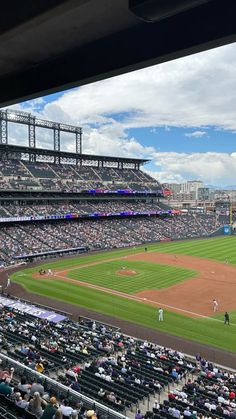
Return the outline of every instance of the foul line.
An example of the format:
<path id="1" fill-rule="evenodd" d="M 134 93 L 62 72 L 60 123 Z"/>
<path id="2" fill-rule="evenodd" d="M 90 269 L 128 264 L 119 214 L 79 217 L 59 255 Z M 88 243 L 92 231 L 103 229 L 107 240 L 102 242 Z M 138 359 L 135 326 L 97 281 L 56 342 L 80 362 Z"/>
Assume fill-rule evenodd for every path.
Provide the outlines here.
<path id="1" fill-rule="evenodd" d="M 171 309 L 172 310 L 190 314 L 194 316 L 196 316 L 200 318 L 211 320 L 221 323 L 224 321 L 208 316 L 197 313 L 184 309 L 169 305 L 165 304 L 161 302 L 154 301 L 149 299 L 132 295 L 119 291 L 114 290 L 107 288 L 95 285 L 87 282 L 83 282 L 78 280 L 74 280 L 64 276 L 58 275 L 53 275 L 55 276 L 50 278 L 50 279 L 57 278 L 61 278 L 65 282 L 83 286 L 84 287 L 93 289 L 114 295 L 120 296 L 128 299 L 140 302 L 149 303 L 155 305 L 160 306 Z M 231 325 L 236 325 L 235 323 L 231 323 Z"/>

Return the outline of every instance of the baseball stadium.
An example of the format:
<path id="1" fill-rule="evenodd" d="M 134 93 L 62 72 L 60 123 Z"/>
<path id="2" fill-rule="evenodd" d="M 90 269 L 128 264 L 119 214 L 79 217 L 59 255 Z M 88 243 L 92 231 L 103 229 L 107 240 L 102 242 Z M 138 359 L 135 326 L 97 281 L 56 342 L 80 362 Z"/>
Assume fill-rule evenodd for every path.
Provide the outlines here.
<path id="1" fill-rule="evenodd" d="M 211 201 L 211 205 L 192 206 L 174 205 L 171 201 L 172 189 L 159 178 L 160 173 L 148 170 L 150 159 L 144 153 L 112 155 L 99 148 L 99 153 L 84 151 L 84 135 L 89 128 L 94 129 L 107 118 L 117 123 L 124 108 L 117 106 L 112 114 L 105 110 L 83 125 L 70 108 L 68 114 L 58 108 L 56 113 L 43 97 L 87 85 L 130 72 L 231 43 L 236 41 L 235 18 L 236 0 L 164 0 L 43 0 L 39 2 L 18 2 L 14 0 L 4 5 L 0 19 L 0 46 L 1 54 L 0 79 L 0 393 L 0 419 L 236 419 L 236 208 L 230 198 Z M 190 107 L 188 116 L 181 125 L 181 100 L 173 104 L 177 109 L 173 127 L 188 126 L 192 130 L 182 135 L 185 141 L 207 138 L 209 126 L 222 135 L 223 130 L 234 130 L 231 120 L 213 125 L 214 118 L 205 121 L 204 90 L 196 75 L 194 79 L 201 102 L 201 117 L 198 125 L 192 122 L 191 116 L 198 112 L 195 106 Z M 165 119 L 160 117 L 159 123 L 145 123 L 145 114 L 132 105 L 126 117 L 137 111 L 141 128 L 146 127 L 155 134 L 157 126 L 170 131 Z M 211 113 L 219 113 L 213 90 L 218 90 L 217 78 L 212 77 L 211 68 L 206 82 L 215 86 L 211 91 Z M 171 74 L 170 83 L 182 72 L 191 73 L 195 66 L 178 69 Z M 223 60 L 221 67 L 227 97 L 228 74 Z M 88 97 L 89 106 L 99 101 L 91 86 Z M 188 79 L 180 81 L 193 97 L 192 85 Z M 227 162 L 234 174 L 235 151 Z M 139 90 L 154 90 L 141 79 Z M 109 85 L 106 94 L 110 101 L 115 100 Z M 144 101 L 146 106 L 153 96 L 147 96 Z M 76 107 L 84 107 L 78 98 Z M 188 103 L 188 94 L 184 94 L 184 101 Z M 226 98 L 231 110 L 233 102 Z M 174 95 L 179 96 L 174 83 Z M 207 188 L 200 187 L 203 196 Z M 50 112 L 43 114 L 43 106 Z M 65 149 L 65 140 L 69 141 L 69 146 Z M 169 180 L 167 166 L 164 173 Z"/>
<path id="2" fill-rule="evenodd" d="M 0 145 L 1 204 L 0 211 L 1 302 L 3 309 L 2 318 L 2 354 L 4 362 L 17 363 L 17 368 L 28 368 L 22 375 L 32 382 L 38 379 L 29 375 L 33 369 L 63 386 L 68 386 L 87 401 L 92 399 L 92 405 L 109 415 L 118 414 L 132 417 L 134 409 L 138 409 L 140 401 L 147 399 L 149 407 L 153 397 L 162 399 L 162 391 L 197 370 L 195 355 L 199 352 L 202 362 L 215 362 L 228 368 L 235 366 L 236 304 L 234 291 L 236 267 L 235 241 L 232 210 L 229 216 L 207 211 L 203 213 L 184 212 L 170 208 L 166 197 L 170 192 L 144 171 L 147 160 L 82 154 L 82 128 L 39 119 L 31 114 L 7 109 L 0 111 L 1 126 L 1 139 L 5 134 L 5 142 Z M 8 144 L 8 127 L 10 123 L 27 125 L 29 134 L 27 147 Z M 37 148 L 37 126 L 54 132 L 54 150 Z M 60 151 L 60 136 L 63 131 L 70 132 L 74 139 L 76 154 Z M 127 386 L 135 385 L 130 395 L 125 394 Z M 161 362 L 163 354 L 168 358 L 169 367 Z M 151 371 L 148 364 L 153 357 Z M 140 363 L 131 359 L 138 356 Z M 124 378 L 129 370 L 128 381 Z"/>

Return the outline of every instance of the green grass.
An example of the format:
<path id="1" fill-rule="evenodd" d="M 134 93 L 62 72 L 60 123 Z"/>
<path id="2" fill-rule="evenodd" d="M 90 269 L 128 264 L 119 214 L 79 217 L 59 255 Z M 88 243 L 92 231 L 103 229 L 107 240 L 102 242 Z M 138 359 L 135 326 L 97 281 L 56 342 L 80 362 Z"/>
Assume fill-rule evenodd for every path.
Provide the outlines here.
<path id="1" fill-rule="evenodd" d="M 157 264 L 140 261 L 115 260 L 113 261 L 79 268 L 69 272 L 68 277 L 74 279 L 84 282 L 88 282 L 100 286 L 119 291 L 131 294 L 147 289 L 159 289 L 169 287 L 194 276 L 196 272 L 192 270 Z M 138 273 L 133 276 L 120 275 L 116 273 L 122 268 L 122 266 L 129 270 L 134 270 Z"/>
<path id="2" fill-rule="evenodd" d="M 217 260 L 225 262 L 227 259 L 230 264 L 236 264 L 236 236 L 224 237 L 221 236 L 216 238 L 193 240 L 188 240 L 154 244 L 148 245 L 148 250 L 160 253 L 164 253 L 181 254 Z M 81 264 L 86 264 L 92 262 L 118 258 L 128 255 L 140 253 L 144 251 L 144 246 L 138 246 L 140 247 L 110 251 L 106 251 L 99 253 L 94 253 L 83 256 L 83 254 L 77 258 L 63 259 L 53 262 L 48 262 L 41 267 L 50 268 L 65 269 L 75 267 Z M 33 272 L 37 271 L 37 268 L 29 270 Z"/>
<path id="3" fill-rule="evenodd" d="M 182 315 L 166 311 L 165 309 L 165 321 L 161 324 L 156 320 L 157 316 L 157 309 L 149 305 L 129 300 L 83 287 L 78 288 L 78 286 L 74 284 L 57 281 L 49 281 L 45 279 L 36 280 L 32 278 L 31 274 L 39 269 L 37 268 L 23 270 L 11 275 L 12 280 L 19 282 L 29 291 L 64 301 L 118 318 L 130 321 L 150 328 L 157 329 L 192 340 L 196 341 L 230 351 L 236 352 L 236 313 L 230 313 L 231 321 L 234 325 L 228 327 L 223 324 L 223 315 L 217 315 L 218 321 L 213 319 L 192 319 Z M 194 240 L 180 242 L 162 243 L 148 246 L 149 251 L 178 254 L 183 254 L 224 261 L 227 259 L 229 263 L 236 264 L 236 237 L 221 237 L 207 240 Z M 43 265 L 46 267 L 61 269 L 75 268 L 74 272 L 70 271 L 72 275 L 78 275 L 78 279 L 81 280 L 80 276 L 83 269 L 77 271 L 75 267 L 81 264 L 86 264 L 90 262 L 101 261 L 109 259 L 116 259 L 126 255 L 142 252 L 145 247 L 141 247 L 136 249 L 129 249 L 93 254 L 72 259 L 63 260 Z M 94 270 L 98 273 L 102 264 L 98 264 Z M 139 273 L 143 270 L 138 268 Z M 118 261 L 119 266 L 123 265 Z M 147 283 L 144 288 L 148 288 Z"/>
<path id="4" fill-rule="evenodd" d="M 75 305 L 88 308 L 98 312 L 105 313 L 108 315 L 133 322 L 153 329 L 157 329 L 188 339 L 211 345 L 223 349 L 231 351 L 236 351 L 235 347 L 236 333 L 236 325 L 229 328 L 223 324 L 223 320 L 219 322 L 212 319 L 202 319 L 198 320 L 189 318 L 173 312 L 164 311 L 164 322 L 160 324 L 157 320 L 157 308 L 149 305 L 100 292 L 82 287 L 78 290 L 77 285 L 55 281 L 52 282 L 46 279 L 34 280 L 33 282 L 28 274 L 24 274 L 21 279 L 27 289 L 32 292 L 38 293 L 47 297 L 53 293 L 53 298 L 63 301 L 69 301 Z"/>
<path id="5" fill-rule="evenodd" d="M 159 252 L 167 253 L 180 254 L 199 257 L 217 260 L 223 262 L 227 261 L 232 264 L 236 264 L 236 236 L 229 237 L 221 237 L 209 239 L 174 242 L 160 244 L 157 250 Z"/>

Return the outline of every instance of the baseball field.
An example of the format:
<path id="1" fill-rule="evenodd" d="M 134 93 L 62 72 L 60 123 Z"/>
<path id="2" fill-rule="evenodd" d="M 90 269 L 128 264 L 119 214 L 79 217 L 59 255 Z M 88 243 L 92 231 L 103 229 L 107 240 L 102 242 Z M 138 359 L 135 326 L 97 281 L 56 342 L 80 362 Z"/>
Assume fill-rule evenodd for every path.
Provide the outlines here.
<path id="1" fill-rule="evenodd" d="M 236 353 L 236 237 L 231 236 L 200 240 L 194 240 L 153 244 L 148 246 L 148 251 L 145 252 L 144 246 L 133 248 L 82 255 L 74 258 L 58 260 L 52 263 L 48 262 L 40 267 L 23 269 L 11 275 L 11 280 L 20 284 L 29 292 L 72 304 L 79 307 L 84 307 L 111 316 L 154 329 Z M 157 312 L 159 307 L 164 308 L 164 322 L 158 322 Z M 52 269 L 53 275 L 39 275 L 39 269 Z M 224 324 L 224 311 L 230 312 L 230 326 Z M 219 302 L 219 309 L 217 313 L 213 312 L 213 298 Z"/>

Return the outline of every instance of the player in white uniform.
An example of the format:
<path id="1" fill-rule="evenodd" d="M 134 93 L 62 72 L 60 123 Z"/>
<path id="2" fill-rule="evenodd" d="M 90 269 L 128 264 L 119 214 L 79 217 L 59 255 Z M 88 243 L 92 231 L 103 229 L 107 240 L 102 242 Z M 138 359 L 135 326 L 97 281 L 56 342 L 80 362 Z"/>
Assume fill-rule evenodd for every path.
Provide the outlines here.
<path id="1" fill-rule="evenodd" d="M 218 311 L 219 305 L 216 299 L 213 299 L 213 309 L 214 313 Z"/>
<path id="2" fill-rule="evenodd" d="M 158 313 L 158 319 L 159 321 L 163 321 L 163 309 L 161 308 L 159 308 Z"/>

